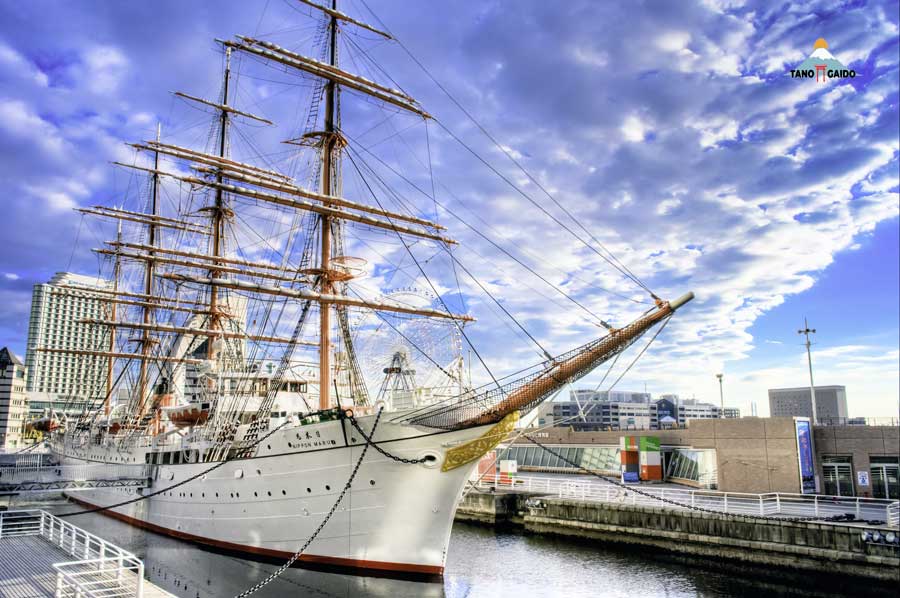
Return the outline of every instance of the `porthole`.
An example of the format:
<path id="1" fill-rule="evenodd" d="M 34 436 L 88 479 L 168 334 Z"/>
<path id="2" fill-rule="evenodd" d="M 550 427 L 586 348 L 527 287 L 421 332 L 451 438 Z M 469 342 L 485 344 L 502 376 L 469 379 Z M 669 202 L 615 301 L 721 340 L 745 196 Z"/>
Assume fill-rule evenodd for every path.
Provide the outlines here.
<path id="1" fill-rule="evenodd" d="M 289 448 L 293 448 L 292 444 L 293 443 L 289 442 L 287 444 Z"/>
<path id="2" fill-rule="evenodd" d="M 254 497 L 257 497 L 258 495 L 258 494 L 255 490 L 254 492 Z"/>
<path id="3" fill-rule="evenodd" d="M 326 485 L 325 487 L 326 491 L 330 491 L 330 485 Z"/>
<path id="4" fill-rule="evenodd" d="M 282 490 L 282 494 L 285 495 L 286 495 L 286 490 Z"/>
<path id="5" fill-rule="evenodd" d="M 311 493 L 312 492 L 311 488 L 307 487 L 309 488 L 306 489 L 308 493 Z"/>
<path id="6" fill-rule="evenodd" d="M 271 496 L 271 491 L 267 491 L 267 495 L 270 496 Z"/>
<path id="7" fill-rule="evenodd" d="M 373 479 L 369 481 L 370 485 L 373 486 L 375 485 L 375 480 Z"/>
<path id="8" fill-rule="evenodd" d="M 236 493 L 235 496 L 237 498 L 239 498 L 240 497 L 239 493 Z"/>
<path id="9" fill-rule="evenodd" d="M 261 471 L 262 470 L 258 469 L 257 468 L 256 473 L 259 477 L 261 475 Z"/>
<path id="10" fill-rule="evenodd" d="M 217 498 L 219 497 L 219 493 L 217 491 L 215 494 L 216 499 Z"/>

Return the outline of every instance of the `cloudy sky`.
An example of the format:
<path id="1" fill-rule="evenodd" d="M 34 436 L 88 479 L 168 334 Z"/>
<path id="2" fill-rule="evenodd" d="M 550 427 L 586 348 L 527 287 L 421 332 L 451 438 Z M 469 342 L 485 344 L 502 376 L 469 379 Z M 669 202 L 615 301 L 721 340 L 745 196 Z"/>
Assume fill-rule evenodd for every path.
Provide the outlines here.
<path id="1" fill-rule="evenodd" d="M 504 147 L 500 151 L 397 44 L 376 41 L 371 35 L 346 34 L 343 63 L 384 81 L 379 65 L 439 120 L 426 129 L 415 119 L 345 96 L 344 127 L 361 152 L 385 150 L 384 159 L 430 193 L 428 153 L 434 173 L 439 218 L 463 244 L 455 255 L 547 351 L 561 352 L 598 335 L 597 316 L 619 326 L 646 309 L 647 296 L 553 219 L 586 237 L 585 227 L 661 297 L 672 298 L 692 289 L 698 298 L 676 317 L 616 387 L 719 400 L 715 374 L 724 371 L 726 402 L 749 413 L 751 401 L 767 414 L 766 388 L 808 384 L 804 350 L 797 332 L 806 316 L 815 329 L 816 383 L 847 385 L 851 415 L 888 416 L 898 413 L 898 197 L 899 193 L 898 2 L 818 2 L 781 4 L 710 0 L 695 2 L 412 2 L 365 0 L 378 17 L 431 73 Z M 119 202 L 134 180 L 108 162 L 134 159 L 122 142 L 151 137 L 157 123 L 178 143 L 209 142 L 209 116 L 171 96 L 172 89 L 215 98 L 222 60 L 213 38 L 252 33 L 301 49 L 315 35 L 315 22 L 295 0 L 113 2 L 96 0 L 69 2 L 0 0 L 0 189 L 3 208 L 0 277 L 0 345 L 24 353 L 31 288 L 61 270 L 97 272 L 97 258 L 90 252 L 105 231 L 83 223 L 72 207 Z M 243 139 L 279 168 L 296 157 L 277 143 L 302 129 L 310 80 L 266 70 L 239 61 L 238 103 L 279 123 L 275 129 L 247 128 Z M 461 274 L 462 296 L 439 254 L 430 275 L 450 307 L 470 309 L 480 322 L 468 334 L 498 376 L 539 360 L 539 351 L 471 280 Z M 806 59 L 819 37 L 856 78 L 824 83 L 792 79 L 786 72 Z M 368 251 L 372 291 L 426 283 L 405 263 L 406 283 L 388 276 L 405 250 Z M 458 215 L 554 285 L 546 284 L 460 222 Z M 436 209 L 410 186 L 401 189 L 418 211 L 431 216 Z M 340 7 L 362 20 L 375 21 L 361 0 L 347 0 Z M 512 187 L 451 137 L 449 130 L 494 167 Z M 631 360 L 626 355 L 604 384 L 608 386 Z M 584 380 L 579 387 L 596 386 L 605 369 Z M 344 191 L 365 193 L 350 175 Z M 508 159 L 511 155 L 535 178 L 531 180 Z M 425 245 L 417 249 L 424 260 L 436 252 Z M 553 285 L 586 307 L 580 309 Z M 544 189 L 569 212 L 561 212 Z"/>

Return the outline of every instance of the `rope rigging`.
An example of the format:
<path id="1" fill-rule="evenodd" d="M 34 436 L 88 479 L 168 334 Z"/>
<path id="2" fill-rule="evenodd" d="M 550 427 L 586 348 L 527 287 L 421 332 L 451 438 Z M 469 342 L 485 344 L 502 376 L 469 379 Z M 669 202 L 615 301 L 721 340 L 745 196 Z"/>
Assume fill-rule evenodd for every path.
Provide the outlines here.
<path id="1" fill-rule="evenodd" d="M 435 118 L 435 122 L 456 141 L 533 205 L 562 227 L 580 242 L 610 264 L 624 276 L 646 291 L 655 300 L 659 299 L 651 289 L 639 279 L 608 249 L 567 209 L 512 155 L 510 151 L 495 138 L 430 71 L 408 48 L 402 41 L 392 34 L 383 22 L 364 0 L 360 0 L 362 4 L 384 30 L 390 33 L 396 43 L 426 75 L 505 156 L 530 180 L 535 183 L 560 210 L 590 237 L 608 256 L 586 241 L 542 206 L 458 137 L 440 121 Z"/>

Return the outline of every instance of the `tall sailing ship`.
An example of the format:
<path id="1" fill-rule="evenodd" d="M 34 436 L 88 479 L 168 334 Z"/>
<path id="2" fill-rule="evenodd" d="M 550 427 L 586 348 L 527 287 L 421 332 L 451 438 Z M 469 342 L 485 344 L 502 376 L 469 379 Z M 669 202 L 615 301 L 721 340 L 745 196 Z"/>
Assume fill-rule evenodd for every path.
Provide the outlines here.
<path id="1" fill-rule="evenodd" d="M 313 57 L 253 35 L 218 41 L 225 61 L 220 96 L 214 100 L 179 91 L 177 97 L 214 116 L 206 148 L 194 149 L 161 136 L 132 144 L 141 160 L 125 165 L 147 184 L 136 206 L 84 208 L 83 213 L 119 222 L 116 239 L 95 250 L 112 269 L 112 286 L 103 292 L 109 317 L 80 321 L 109 331 L 103 347 L 41 347 L 39 351 L 71 353 L 108 362 L 108 373 L 94 410 L 60 421 L 50 414 L 52 451 L 66 464 L 148 464 L 153 486 L 146 489 L 99 488 L 75 493 L 76 501 L 104 508 L 144 494 L 156 494 L 104 512 L 133 524 L 190 541 L 261 557 L 288 558 L 311 536 L 336 503 L 367 444 L 381 449 L 368 451 L 341 503 L 300 559 L 307 563 L 403 573 L 442 574 L 455 510 L 476 461 L 510 434 L 519 416 L 621 352 L 691 299 L 691 293 L 670 303 L 652 296 L 649 309 L 624 327 L 607 327 L 602 337 L 536 365 L 523 374 L 475 387 L 465 373 L 461 345 L 472 316 L 452 312 L 437 293 L 418 302 L 401 293 L 375 297 L 359 282 L 366 272 L 365 261 L 350 254 L 363 233 L 397 244 L 418 279 L 429 280 L 413 249 L 426 248 L 457 266 L 448 231 L 385 184 L 342 124 L 342 92 L 369 102 L 361 113 L 399 115 L 424 123 L 433 117 L 403 90 L 345 70 L 339 60 L 340 38 L 392 40 L 390 33 L 339 11 L 335 0 L 328 6 L 297 0 L 313 18 Z M 277 168 L 267 156 L 237 159 L 232 152 L 235 131 L 252 147 L 236 123 L 262 127 L 273 123 L 239 104 L 235 80 L 255 66 L 304 82 L 310 99 L 299 135 L 287 141 L 292 167 Z M 367 198 L 345 198 L 343 168 L 347 158 L 358 176 L 356 190 Z M 412 362 L 425 356 L 434 367 L 430 381 L 421 385 Z M 376 394 L 370 393 L 372 362 L 363 352 L 380 356 L 376 371 L 384 375 Z M 232 61 L 244 58 L 237 72 Z"/>

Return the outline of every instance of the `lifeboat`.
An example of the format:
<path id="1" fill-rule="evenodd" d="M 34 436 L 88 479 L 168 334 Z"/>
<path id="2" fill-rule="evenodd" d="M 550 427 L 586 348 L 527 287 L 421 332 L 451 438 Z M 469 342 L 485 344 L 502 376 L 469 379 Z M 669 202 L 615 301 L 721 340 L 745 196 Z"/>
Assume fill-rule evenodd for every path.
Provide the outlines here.
<path id="1" fill-rule="evenodd" d="M 191 403 L 162 407 L 161 409 L 171 423 L 177 427 L 190 427 L 203 424 L 208 421 L 210 403 L 191 402 Z"/>
<path id="2" fill-rule="evenodd" d="M 55 417 L 45 416 L 28 422 L 25 427 L 26 432 L 33 432 L 50 433 L 60 428 L 60 421 Z"/>

